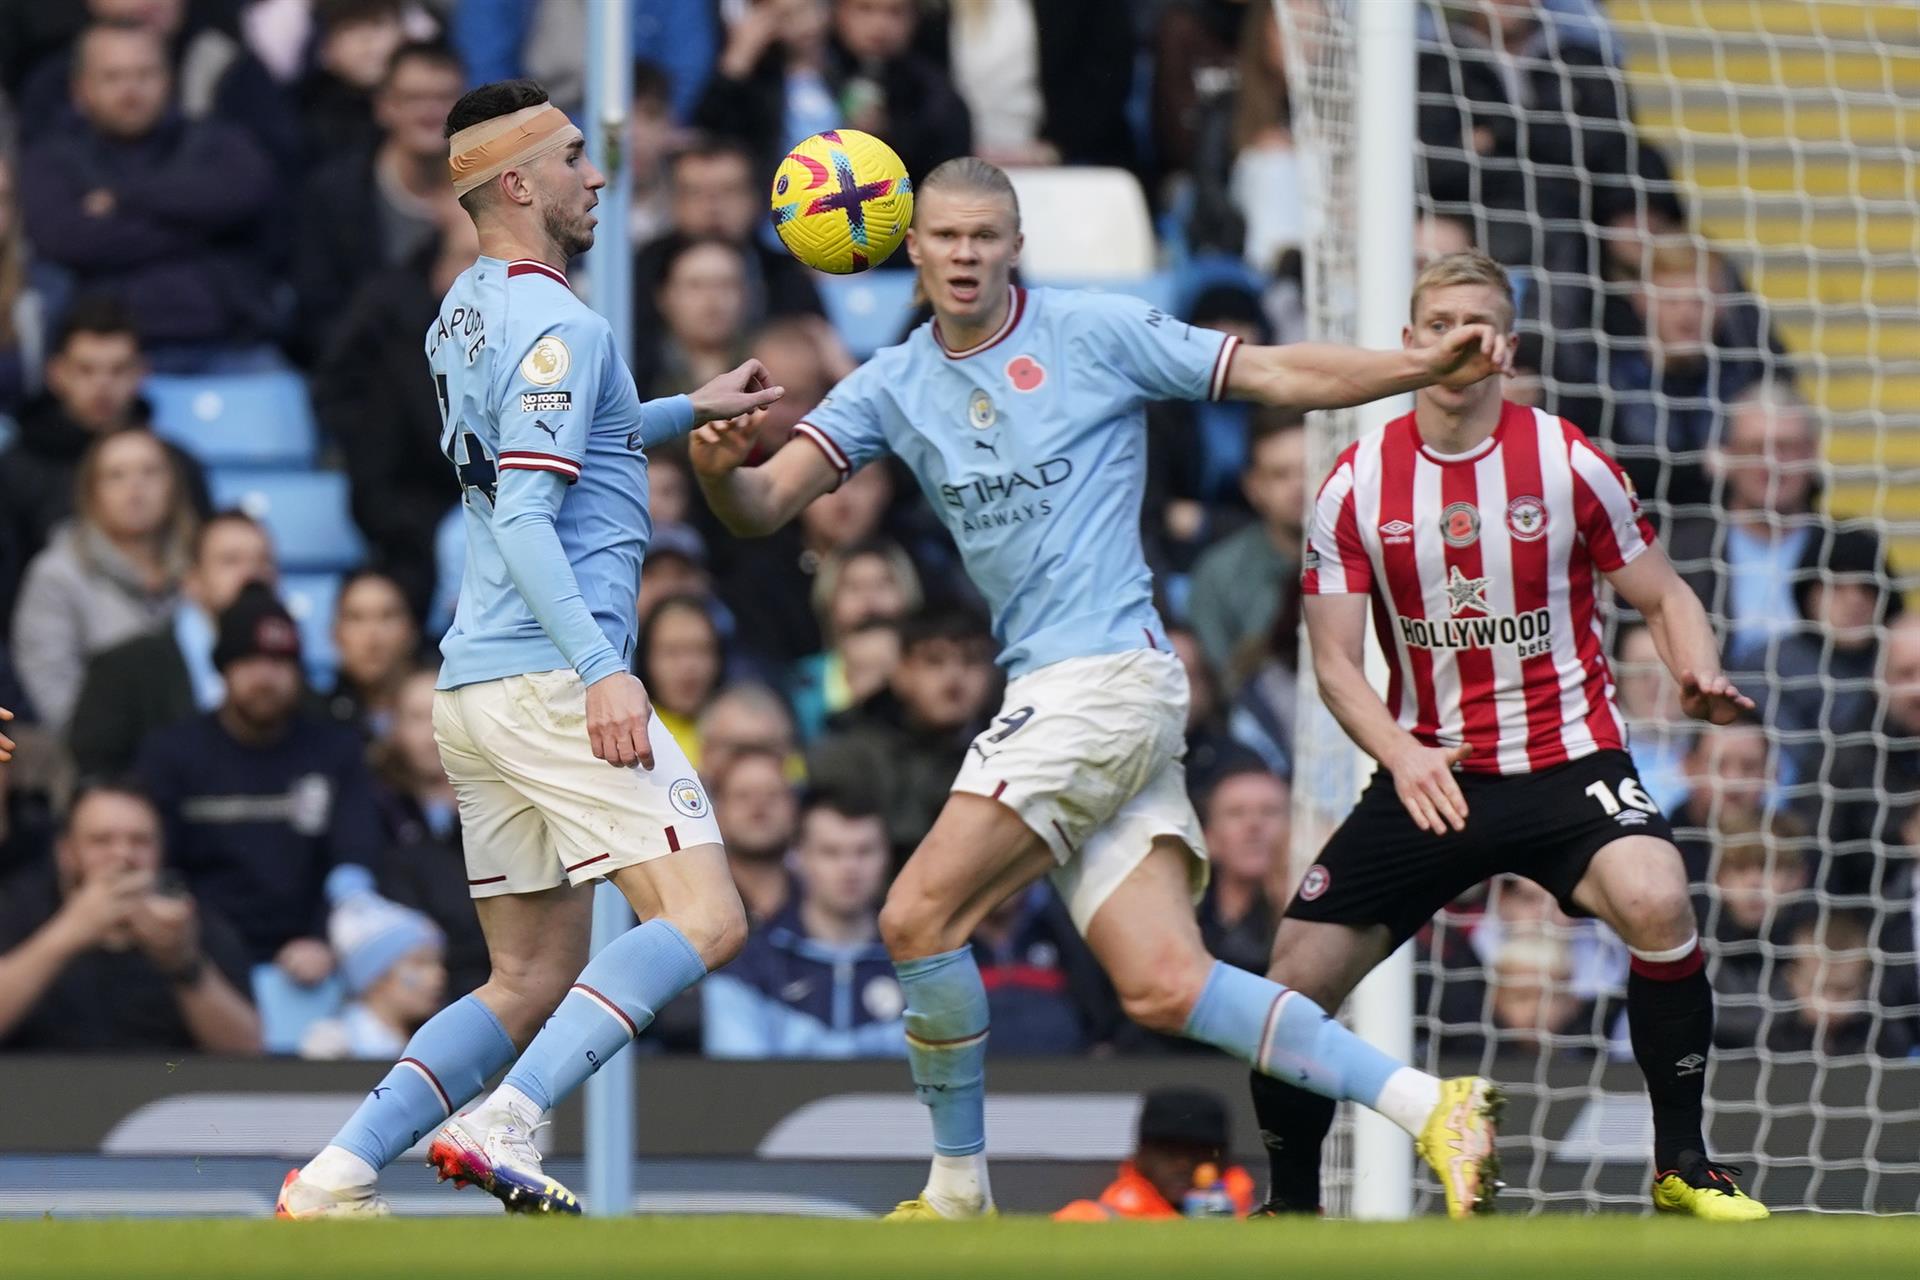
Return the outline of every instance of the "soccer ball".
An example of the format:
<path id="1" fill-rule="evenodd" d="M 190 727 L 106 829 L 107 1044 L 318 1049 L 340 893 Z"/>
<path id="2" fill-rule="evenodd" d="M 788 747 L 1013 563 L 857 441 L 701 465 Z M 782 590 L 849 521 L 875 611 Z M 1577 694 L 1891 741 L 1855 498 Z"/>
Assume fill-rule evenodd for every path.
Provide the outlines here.
<path id="1" fill-rule="evenodd" d="M 771 195 L 771 217 L 785 248 L 806 265 L 833 274 L 856 274 L 887 260 L 904 238 L 913 216 L 913 187 L 899 156 L 880 139 L 855 130 L 831 130 L 809 137 L 792 148 L 777 168 Z"/>

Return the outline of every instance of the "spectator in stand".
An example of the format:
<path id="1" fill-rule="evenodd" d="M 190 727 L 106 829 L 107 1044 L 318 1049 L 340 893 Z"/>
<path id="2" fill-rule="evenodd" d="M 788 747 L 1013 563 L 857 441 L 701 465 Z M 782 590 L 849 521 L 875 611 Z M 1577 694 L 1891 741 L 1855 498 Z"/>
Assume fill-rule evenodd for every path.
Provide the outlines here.
<path id="1" fill-rule="evenodd" d="M 730 545 L 728 560 L 719 572 L 718 593 L 738 620 L 742 641 L 766 662 L 784 666 L 821 650 L 823 642 L 812 606 L 813 580 L 827 557 L 878 535 L 896 492 L 893 472 L 887 464 L 861 468 L 834 490 L 809 504 L 793 522 L 767 537 Z"/>
<path id="2" fill-rule="evenodd" d="M 1719 438 L 1707 455 L 1707 469 L 1719 483 L 1719 506 L 1712 512 L 1677 516 L 1668 539 L 1670 557 L 1712 616 L 1727 621 L 1730 661 L 1755 660 L 1770 649 L 1769 642 L 1801 619 L 1793 595 L 1803 560 L 1823 546 L 1822 518 L 1817 514 L 1819 461 L 1816 431 L 1808 407 L 1787 385 L 1762 383 L 1751 387 L 1728 402 Z"/>
<path id="3" fill-rule="evenodd" d="M 378 565 L 401 583 L 416 614 L 428 609 L 435 583 L 435 538 L 441 523 L 453 509 L 460 493 L 453 469 L 440 447 L 441 413 L 434 385 L 426 370 L 421 342 L 453 280 L 476 261 L 479 243 L 471 221 L 463 213 L 445 223 L 437 243 L 400 268 L 380 271 L 362 284 L 322 350 L 311 381 L 315 413 L 326 434 L 339 443 L 349 483 L 353 518 L 373 548 Z"/>
<path id="4" fill-rule="evenodd" d="M 463 0 L 451 11 L 450 34 L 468 66 L 471 86 L 526 76 L 546 87 L 556 105 L 576 117 L 584 101 L 587 4 L 577 3 L 541 3 L 537 0 Z M 673 119 L 684 124 L 690 118 L 711 72 L 719 45 L 719 26 L 712 0 L 629 0 L 632 56 L 658 64 L 670 82 Z"/>
<path id="5" fill-rule="evenodd" d="M 763 168 L 770 170 L 786 144 L 819 132 L 844 127 L 871 133 L 887 142 L 901 156 L 910 176 L 919 177 L 944 160 L 967 153 L 970 141 L 967 110 L 943 68 L 912 48 L 918 18 L 911 0 L 756 0 L 731 24 L 715 74 L 695 115 L 701 126 L 759 153 Z"/>
<path id="6" fill-rule="evenodd" d="M 1212 874 L 1199 908 L 1200 929 L 1209 954 L 1248 972 L 1266 973 L 1279 916 L 1288 896 L 1291 793 L 1287 783 L 1261 767 L 1246 764 L 1217 778 L 1209 789 L 1202 812 Z"/>
<path id="7" fill-rule="evenodd" d="M 1696 894 L 1696 907 L 1710 960 L 1715 999 L 1714 1043 L 1721 1048 L 1751 1048 L 1760 1043 L 1764 1024 L 1770 957 L 1790 922 L 1795 905 L 1810 881 L 1801 827 L 1784 815 L 1751 830 L 1723 832 L 1714 851 L 1712 884 Z"/>
<path id="8" fill-rule="evenodd" d="M 763 325 L 753 338 L 752 353 L 767 368 L 769 378 L 787 390 L 782 399 L 762 412 L 756 428 L 758 457 L 752 459 L 754 464 L 778 451 L 791 436 L 793 427 L 824 399 L 833 382 L 832 363 L 839 349 L 827 350 L 820 340 L 817 323 L 806 318 L 780 318 Z"/>
<path id="9" fill-rule="evenodd" d="M 1828 723 L 1834 748 L 1818 780 L 1821 794 L 1812 797 L 1817 832 L 1830 865 L 1822 870 L 1838 874 L 1829 887 L 1848 891 L 1885 890 L 1884 876 L 1892 849 L 1909 843 L 1901 837 L 1901 821 L 1920 798 L 1920 615 L 1904 615 L 1889 625 L 1881 653 L 1875 697 L 1857 721 Z"/>
<path id="10" fill-rule="evenodd" d="M 674 155 L 670 163 L 672 229 L 636 251 L 633 294 L 636 332 L 651 332 L 659 323 L 655 297 L 665 274 L 666 261 L 688 240 L 717 238 L 730 243 L 741 251 L 747 272 L 749 324 L 772 318 L 812 316 L 825 341 L 831 337 L 821 300 L 808 269 L 781 248 L 771 247 L 757 237 L 766 221 L 766 192 L 756 161 L 748 150 L 732 140 L 699 137 Z"/>
<path id="11" fill-rule="evenodd" d="M 792 699 L 803 740 L 817 737 L 827 720 L 879 691 L 898 659 L 898 629 L 870 624 L 895 623 L 921 606 L 922 596 L 918 573 L 904 551 L 890 541 L 875 538 L 830 554 L 823 560 L 813 586 L 814 611 L 826 649 L 795 664 Z"/>
<path id="12" fill-rule="evenodd" d="M 682 394 L 686 388 L 701 386 L 713 376 L 737 366 L 747 355 L 747 292 L 743 255 L 731 243 L 715 238 L 683 240 L 663 261 L 661 282 L 655 298 L 662 327 L 649 358 L 636 354 L 653 398 Z"/>
<path id="13" fill-rule="evenodd" d="M 183 113 L 190 122 L 217 121 L 246 132 L 264 156 L 284 158 L 290 166 L 299 157 L 300 131 L 295 113 L 268 70 L 243 44 L 218 25 L 188 14 L 188 0 L 86 0 L 84 21 L 97 25 L 137 26 L 160 40 Z M 70 130 L 77 121 L 69 89 L 75 78 L 84 28 L 75 26 L 76 39 L 47 54 L 20 88 L 17 103 L 25 145 Z M 79 6 L 28 4 L 18 7 L 69 11 Z"/>
<path id="14" fill-rule="evenodd" d="M 1816 1053 L 1830 1058 L 1872 1054 L 1892 1058 L 1906 1058 L 1915 1045 L 1909 1019 L 1888 1017 L 1876 997 L 1885 975 L 1877 971 L 1872 945 L 1875 922 L 1872 913 L 1856 908 L 1819 908 L 1807 903 L 1786 931 L 1789 958 L 1775 967 L 1771 994 L 1775 1011 L 1770 1019 L 1765 1044 L 1772 1053 Z"/>
<path id="15" fill-rule="evenodd" d="M 1210 547 L 1195 565 L 1188 614 L 1210 664 L 1231 693 L 1239 684 L 1233 677 L 1236 660 L 1250 641 L 1259 644 L 1269 636 L 1285 595 L 1296 588 L 1302 547 L 1306 499 L 1304 423 L 1297 418 L 1262 418 L 1250 434 L 1241 485 L 1258 521 Z"/>
<path id="16" fill-rule="evenodd" d="M 448 982 L 443 934 L 428 916 L 365 891 L 346 898 L 329 913 L 328 936 L 350 999 L 338 1014 L 311 1025 L 302 1038 L 299 1056 L 309 1059 L 393 1059 L 403 1053 L 410 1034 L 443 1006 Z"/>
<path id="17" fill-rule="evenodd" d="M 886 826 L 877 809 L 860 798 L 822 793 L 804 804 L 790 861 L 794 880 L 794 900 L 776 916 L 752 929 L 739 957 L 701 984 L 705 1055 L 723 1058 L 837 1058 L 903 1056 L 905 1000 L 878 931 L 878 910 L 887 883 L 890 863 Z"/>
<path id="18" fill-rule="evenodd" d="M 697 770 L 701 765 L 699 718 L 719 688 L 724 670 L 719 633 L 705 601 L 697 597 L 681 596 L 660 600 L 641 628 L 635 648 L 635 669 L 651 701 L 652 713 L 672 735 Z"/>
<path id="19" fill-rule="evenodd" d="M 445 44 L 412 41 L 393 50 L 373 93 L 373 118 L 379 130 L 360 145 L 336 151 L 315 169 L 302 190 L 298 212 L 300 221 L 290 273 L 299 306 L 299 331 L 312 336 L 312 346 L 319 347 L 339 324 L 361 282 L 412 264 L 439 243 L 446 227 L 460 214 L 447 175 L 446 118 L 464 86 L 464 72 L 457 56 Z"/>
<path id="20" fill-rule="evenodd" d="M 1194 633 L 1185 627 L 1168 627 L 1167 640 L 1188 675 L 1189 703 L 1185 726 L 1187 786 L 1189 795 L 1197 800 L 1223 772 L 1263 758 L 1239 743 L 1229 731 L 1228 715 L 1220 703 L 1217 685 Z M 1270 769 L 1284 766 L 1287 760 L 1281 755 L 1278 766 L 1268 761 Z"/>
<path id="21" fill-rule="evenodd" d="M 970 941 L 986 987 L 994 1056 L 1069 1056 L 1110 1044 L 1119 1016 L 1117 997 L 1049 880 L 1041 880 L 1008 898 L 985 917 Z"/>
<path id="22" fill-rule="evenodd" d="M 1565 914 L 1552 894 L 1532 881 L 1519 876 L 1503 875 L 1493 881 L 1486 911 L 1470 926 L 1469 941 L 1473 959 L 1490 972 L 1497 968 L 1499 958 L 1514 940 L 1544 937 L 1561 949 L 1566 967 L 1561 982 L 1576 1001 L 1586 1002 L 1590 1009 L 1624 991 L 1631 957 L 1618 937 L 1591 919 L 1574 920 Z"/>
<path id="23" fill-rule="evenodd" d="M 199 368 L 217 359 L 222 350 L 259 342 L 278 329 L 262 241 L 263 220 L 273 193 L 273 172 L 266 156 L 243 130 L 218 120 L 189 121 L 173 109 L 170 77 L 159 38 L 142 27 L 94 25 L 77 44 L 73 93 L 81 124 L 37 143 L 25 156 L 20 175 L 27 230 L 41 256 L 71 273 L 77 291 L 110 293 L 122 298 L 151 357 L 168 368 Z"/>
<path id="24" fill-rule="evenodd" d="M 290 615 L 265 586 L 249 585 L 220 619 L 214 656 L 227 690 L 218 710 L 154 732 L 141 748 L 138 771 L 154 790 L 174 860 L 198 897 L 230 916 L 255 963 L 273 962 L 296 983 L 312 985 L 332 973 L 335 958 L 325 941 L 325 883 L 331 871 L 344 865 L 378 866 L 383 842 L 360 737 L 349 728 L 301 713 L 300 635 Z"/>
<path id="25" fill-rule="evenodd" d="M 629 235 L 631 244 L 642 245 L 672 230 L 672 192 L 669 177 L 669 158 L 686 142 L 686 135 L 673 121 L 670 76 L 656 63 L 641 59 L 633 67 L 626 157 L 629 177 Z"/>
<path id="26" fill-rule="evenodd" d="M 1095 1199 L 1074 1201 L 1052 1215 L 1059 1221 L 1093 1222 L 1120 1219 L 1167 1219 L 1188 1216 L 1248 1217 L 1252 1213 L 1256 1188 L 1253 1178 L 1244 1168 L 1227 1165 L 1228 1131 L 1226 1107 L 1218 1095 L 1206 1090 L 1171 1087 L 1149 1091 L 1141 1109 L 1133 1154 L 1120 1166 L 1118 1178 Z"/>
<path id="27" fill-rule="evenodd" d="M 706 568 L 707 555 L 704 538 L 688 525 L 670 522 L 662 517 L 657 501 L 653 510 L 654 528 L 647 547 L 637 600 L 637 618 L 644 624 L 660 601 L 677 596 L 695 596 L 705 601 L 710 612 L 720 607 L 713 597 L 711 580 Z M 681 473 L 649 457 L 649 487 L 663 477 L 678 477 Z"/>
<path id="28" fill-rule="evenodd" d="M 808 773 L 813 785 L 832 791 L 870 788 L 883 804 L 887 837 L 898 860 L 904 860 L 929 830 L 945 800 L 974 733 L 980 728 L 994 690 L 991 636 L 980 618 L 958 611 L 922 611 L 901 623 L 900 658 L 884 690 L 829 721 L 828 731 L 808 751 Z"/>
<path id="29" fill-rule="evenodd" d="M 1614 672 L 1620 709 L 1628 721 L 1630 753 L 1645 789 L 1661 812 L 1673 812 L 1687 796 L 1689 783 L 1684 764 L 1693 736 L 1693 723 L 1680 711 L 1677 686 L 1668 677 L 1651 633 L 1644 623 L 1623 624 L 1617 636 Z"/>
<path id="30" fill-rule="evenodd" d="M 45 369 L 46 391 L 28 404 L 19 415 L 17 439 L 0 457 L 0 520 L 11 524 L 16 545 L 27 555 L 44 547 L 58 524 L 73 515 L 76 477 L 82 457 L 95 441 L 117 430 L 148 425 L 151 409 L 138 390 L 148 370 L 127 309 L 108 298 L 94 297 L 78 300 L 61 322 Z M 186 451 L 170 443 L 164 445 L 196 511 L 207 509 L 206 485 L 200 464 Z M 12 599 L 8 590 L 0 593 L 0 607 Z"/>
<path id="31" fill-rule="evenodd" d="M 278 576 L 272 544 L 265 528 L 241 510 L 219 512 L 198 527 L 171 622 L 100 652 L 88 663 L 68 729 L 68 747 L 83 777 L 113 776 L 131 768 L 141 744 L 150 732 L 216 709 L 226 694 L 213 657 L 218 619 L 250 582 L 274 586 Z"/>
<path id="32" fill-rule="evenodd" d="M 1683 762 L 1688 791 L 1668 814 L 1691 883 L 1700 884 L 1710 875 L 1712 840 L 1719 832 L 1751 830 L 1761 822 L 1773 773 L 1771 745 L 1765 730 L 1754 720 L 1742 719 L 1721 727 L 1699 725 Z"/>
<path id="33" fill-rule="evenodd" d="M 1593 1022 L 1593 1005 L 1577 997 L 1571 986 L 1571 963 L 1566 942 L 1550 933 L 1521 933 L 1508 936 L 1491 959 L 1486 1014 L 1498 1052 L 1526 1055 L 1591 1051 L 1591 1035 L 1584 1029 Z"/>
<path id="34" fill-rule="evenodd" d="M 713 802 L 729 865 L 750 921 L 758 926 L 783 913 L 793 896 L 792 878 L 785 861 L 795 838 L 798 821 L 798 799 L 786 777 L 784 758 L 779 752 L 752 745 L 735 752 L 725 770 L 714 775 Z"/>
<path id="35" fill-rule="evenodd" d="M 456 999 L 486 982 L 490 972 L 488 953 L 467 883 L 458 808 L 439 756 L 432 720 L 437 667 L 418 667 L 403 680 L 388 728 L 370 754 L 376 778 L 375 796 L 387 841 L 379 879 L 379 893 L 395 902 L 426 914 L 443 935 L 448 998 Z"/>
<path id="36" fill-rule="evenodd" d="M 1770 642 L 1735 647 L 1729 654 L 1728 671 L 1755 673 L 1750 685 L 1769 690 L 1767 718 L 1783 746 L 1782 782 L 1792 785 L 1824 779 L 1835 745 L 1834 733 L 1870 723 L 1879 702 L 1875 679 L 1880 663 L 1883 629 L 1904 615 L 1903 597 L 1895 588 L 1880 537 L 1867 529 L 1814 529 L 1793 576 L 1793 597 L 1800 623 Z"/>
<path id="37" fill-rule="evenodd" d="M 164 867 L 161 823 L 152 803 L 137 787 L 117 782 L 86 787 L 73 799 L 52 862 L 26 866 L 0 886 L 0 1050 L 61 1052 L 191 1050 L 234 1055 L 260 1052 L 261 1022 L 243 992 L 249 989 L 247 952 L 239 937 L 214 904 L 199 902 Z"/>
<path id="38" fill-rule="evenodd" d="M 738 755 L 751 750 L 769 751 L 785 762 L 785 774 L 790 783 L 804 777 L 804 766 L 796 754 L 796 728 L 786 703 L 766 685 L 738 682 L 725 688 L 711 701 L 698 719 L 698 735 L 702 750 L 701 774 L 711 785 L 724 775 Z"/>
<path id="39" fill-rule="evenodd" d="M 403 0 L 312 0 L 312 61 L 294 95 L 304 132 L 306 165 L 326 170 L 337 158 L 372 148 L 392 126 L 380 116 L 379 98 L 396 52 L 407 40 Z M 366 184 L 371 176 L 363 170 L 353 172 L 353 181 Z M 445 145 L 440 148 L 444 167 Z"/>
<path id="40" fill-rule="evenodd" d="M 53 307 L 62 291 L 30 253 L 19 208 L 14 162 L 10 151 L 0 150 L 0 416 L 12 416 L 42 390 L 42 370 L 53 325 Z"/>
<path id="41" fill-rule="evenodd" d="M 1137 162 L 1127 111 L 1137 50 L 1131 7 L 1102 0 L 946 0 L 947 21 L 926 23 L 922 28 L 922 47 L 951 69 L 955 86 L 970 113 L 974 153 L 999 166 L 1048 165 L 1109 165 L 1133 169 Z"/>
<path id="42" fill-rule="evenodd" d="M 1149 508 L 1165 504 L 1164 531 L 1154 531 L 1173 554 L 1175 567 L 1185 567 L 1204 545 L 1218 536 L 1215 518 L 1223 507 L 1230 520 L 1245 510 L 1244 474 L 1249 464 L 1250 435 L 1279 428 L 1279 424 L 1298 416 L 1241 403 L 1156 402 L 1149 411 Z M 1197 297 L 1187 318 L 1192 325 L 1234 334 L 1244 343 L 1267 345 L 1274 337 L 1257 296 L 1243 283 L 1210 286 Z"/>
<path id="43" fill-rule="evenodd" d="M 1434 260 L 1452 253 L 1468 251 L 1477 247 L 1472 229 L 1465 220 L 1453 215 L 1422 211 L 1416 215 L 1414 238 L 1415 242 L 1415 274 Z"/>
<path id="44" fill-rule="evenodd" d="M 1605 440 L 1643 499 L 1666 509 L 1706 506 L 1716 497 L 1704 464 L 1728 405 L 1745 402 L 1772 416 L 1799 407 L 1782 377 L 1766 388 L 1775 361 L 1728 332 L 1716 283 L 1725 277 L 1717 257 L 1686 243 L 1657 249 L 1642 276 L 1608 301 L 1602 312 L 1600 342 L 1556 342 L 1549 371 L 1560 388 L 1556 408 L 1592 436 Z M 1800 466 L 1782 487 L 1811 491 L 1810 467 Z"/>
<path id="45" fill-rule="evenodd" d="M 1296 578 L 1283 585 L 1281 606 L 1269 631 L 1264 653 L 1253 667 L 1244 647 L 1231 670 L 1242 677 L 1241 687 L 1226 715 L 1226 725 L 1239 749 L 1253 753 L 1276 775 L 1292 778 L 1299 707 L 1297 692 L 1300 653 L 1301 601 Z"/>
<path id="46" fill-rule="evenodd" d="M 362 569 L 350 574 L 342 584 L 336 600 L 332 634 L 339 661 L 335 687 L 325 701 L 334 720 L 353 727 L 369 740 L 387 737 L 401 689 L 411 673 L 420 647 L 420 631 L 398 583 L 378 570 Z"/>
<path id="47" fill-rule="evenodd" d="M 1231 170 L 1229 180 L 1232 201 L 1244 230 L 1243 255 L 1248 263 L 1263 274 L 1274 274 L 1283 253 L 1300 247 L 1307 236 L 1302 174 L 1292 143 L 1290 103 L 1281 30 L 1272 5 L 1249 5 L 1239 38 L 1236 91 L 1233 98 Z"/>
<path id="48" fill-rule="evenodd" d="M 99 438 L 82 459 L 76 482 L 76 514 L 28 565 L 13 620 L 12 651 L 19 677 L 42 722 L 57 733 L 66 730 L 90 658 L 123 641 L 166 625 L 177 603 L 181 580 L 189 562 L 196 518 L 168 452 L 155 435 L 142 428 L 127 428 Z"/>
<path id="49" fill-rule="evenodd" d="M 1584 215 L 1584 190 L 1601 177 L 1626 173 L 1638 145 L 1624 82 L 1604 54 L 1585 42 L 1560 38 L 1561 24 L 1540 10 L 1536 0 L 1491 0 L 1487 4 L 1446 6 L 1446 23 L 1423 49 L 1418 62 L 1418 132 L 1424 181 L 1419 185 L 1438 204 L 1472 211 L 1487 220 L 1486 248 L 1496 259 L 1513 264 L 1550 262 L 1560 251 L 1555 239 L 1571 244 L 1577 237 L 1542 235 L 1538 227 Z M 1558 266 L 1584 266 L 1569 259 Z"/>

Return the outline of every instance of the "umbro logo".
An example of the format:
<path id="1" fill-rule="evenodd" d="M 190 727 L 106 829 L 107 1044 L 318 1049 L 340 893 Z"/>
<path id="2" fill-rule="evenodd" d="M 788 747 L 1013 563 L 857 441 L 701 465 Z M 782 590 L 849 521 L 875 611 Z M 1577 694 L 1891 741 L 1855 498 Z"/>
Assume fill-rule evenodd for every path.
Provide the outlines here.
<path id="1" fill-rule="evenodd" d="M 1696 1053 L 1687 1055 L 1676 1061 L 1675 1066 L 1681 1077 L 1699 1073 L 1703 1070 L 1706 1061 L 1705 1057 Z"/>
<path id="2" fill-rule="evenodd" d="M 1378 526 L 1386 544 L 1404 544 L 1410 542 L 1414 526 L 1404 520 L 1395 520 Z"/>
<path id="3" fill-rule="evenodd" d="M 1640 810 L 1632 808 L 1624 808 L 1614 816 L 1618 825 L 1631 827 L 1642 826 L 1648 822 L 1648 815 Z"/>

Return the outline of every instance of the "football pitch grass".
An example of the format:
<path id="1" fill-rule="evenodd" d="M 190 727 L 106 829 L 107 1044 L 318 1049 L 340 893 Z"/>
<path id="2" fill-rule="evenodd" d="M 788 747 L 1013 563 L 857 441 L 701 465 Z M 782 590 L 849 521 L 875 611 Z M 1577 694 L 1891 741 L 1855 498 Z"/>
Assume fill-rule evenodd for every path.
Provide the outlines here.
<path id="1" fill-rule="evenodd" d="M 718 1276 L 897 1280 L 1101 1277 L 1259 1277 L 1270 1280 L 1406 1277 L 1416 1280 L 1640 1280 L 1641 1276 L 1759 1280 L 1838 1276 L 1852 1280 L 1920 1274 L 1920 1218 L 1878 1219 L 1781 1215 L 1766 1223 L 1738 1227 L 1622 1216 L 1369 1224 L 1288 1220 L 1072 1224 L 1017 1218 L 985 1223 L 917 1224 L 740 1217 L 642 1217 L 619 1220 L 479 1219 L 294 1223 L 251 1220 L 96 1220 L 0 1222 L 0 1276 L 18 1280 L 46 1277 L 187 1278 L 312 1276 L 356 1280 L 439 1277 L 639 1276 L 667 1280 Z"/>

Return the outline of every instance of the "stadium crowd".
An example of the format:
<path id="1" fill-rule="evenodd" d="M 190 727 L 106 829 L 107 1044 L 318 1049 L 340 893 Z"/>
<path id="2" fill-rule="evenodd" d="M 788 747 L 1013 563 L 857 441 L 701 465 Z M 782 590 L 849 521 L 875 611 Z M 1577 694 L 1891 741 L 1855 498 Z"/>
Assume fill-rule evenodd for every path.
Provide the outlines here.
<path id="1" fill-rule="evenodd" d="M 478 252 L 445 178 L 444 117 L 467 85 L 526 73 L 578 110 L 585 5 L 567 0 L 0 0 L 0 704 L 18 710 L 22 749 L 0 775 L 0 1050 L 178 1049 L 392 1058 L 417 1023 L 485 978 L 485 950 L 465 887 L 457 813 L 432 740 L 433 642 L 449 622 L 460 562 L 446 535 L 459 494 L 420 344 L 441 295 Z M 1733 263 L 1702 243 L 1664 157 L 1636 132 L 1612 33 L 1590 0 L 1479 0 L 1426 10 L 1419 69 L 1419 256 L 1479 244 L 1512 269 L 1523 300 L 1521 365 L 1510 394 L 1567 416 L 1618 455 L 1725 637 L 1728 664 L 1763 705 L 1755 722 L 1701 732 L 1682 719 L 1644 628 L 1626 623 L 1611 643 L 1647 793 L 1681 828 L 1722 1009 L 1722 1047 L 1906 1056 L 1920 1041 L 1913 929 L 1920 822 L 1920 618 L 1907 618 L 1876 530 L 1822 514 L 1818 418 L 1794 388 L 1794 362 Z M 782 143 L 824 128 L 859 127 L 891 141 L 915 175 L 969 150 L 1006 166 L 1117 166 L 1144 186 L 1185 318 L 1261 341 L 1301 337 L 1305 203 L 1290 134 L 1285 56 L 1270 4 L 1228 0 L 659 0 L 635 6 L 631 163 L 636 380 L 644 395 L 678 393 L 755 354 L 789 390 L 758 440 L 770 453 L 856 359 L 811 276 L 769 238 L 759 199 Z M 902 999 L 875 925 L 888 878 L 925 832 L 998 693 L 994 642 L 942 530 L 905 474 L 873 465 L 767 540 L 736 541 L 705 511 L 681 450 L 651 453 L 653 521 L 634 670 L 710 790 L 754 930 L 743 954 L 647 1032 L 660 1048 L 722 1056 L 899 1055 Z M 1144 532 L 1172 638 L 1192 680 L 1187 767 L 1214 859 L 1202 930 L 1216 956 L 1259 971 L 1300 866 L 1289 847 L 1307 440 L 1300 420 L 1242 405 L 1156 406 Z M 1423 1007 L 1449 1050 L 1603 1052 L 1619 1038 L 1625 947 L 1523 880 L 1470 894 L 1422 937 Z M 295 615 L 271 521 L 213 500 L 220 477 L 189 431 L 157 431 L 150 378 L 297 371 L 366 554 L 331 595 L 331 629 Z M 999 1055 L 1175 1050 L 1127 1022 L 1050 886 L 1005 902 L 975 935 Z"/>

